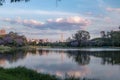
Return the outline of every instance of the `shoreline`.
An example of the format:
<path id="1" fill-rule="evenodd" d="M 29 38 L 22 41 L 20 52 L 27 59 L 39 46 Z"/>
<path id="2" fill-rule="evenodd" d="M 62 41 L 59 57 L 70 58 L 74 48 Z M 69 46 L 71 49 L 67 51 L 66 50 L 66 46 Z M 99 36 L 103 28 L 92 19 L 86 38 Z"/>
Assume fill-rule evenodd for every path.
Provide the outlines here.
<path id="1" fill-rule="evenodd" d="M 0 46 L 0 51 L 1 53 L 6 52 L 17 50 L 31 50 L 42 49 L 42 50 L 46 49 L 59 50 L 77 50 L 86 51 L 84 50 L 89 51 L 94 51 L 94 48 L 95 50 L 96 48 L 95 52 L 97 49 L 98 51 L 101 50 L 99 51 L 103 50 L 107 51 L 105 50 L 110 51 L 114 50 L 118 51 L 116 50 L 120 51 L 120 47 L 57 47 L 43 46 L 30 46 L 16 47 L 2 46 Z"/>

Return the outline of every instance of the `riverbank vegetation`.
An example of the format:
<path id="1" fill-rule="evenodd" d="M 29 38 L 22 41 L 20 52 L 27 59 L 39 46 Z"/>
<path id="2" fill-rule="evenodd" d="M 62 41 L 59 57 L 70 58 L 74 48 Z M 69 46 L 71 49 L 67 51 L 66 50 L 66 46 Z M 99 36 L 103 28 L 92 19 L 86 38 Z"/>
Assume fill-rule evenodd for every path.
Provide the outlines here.
<path id="1" fill-rule="evenodd" d="M 13 32 L 9 32 L 9 33 L 4 35 L 0 35 L 0 45 L 12 47 L 18 47 L 25 46 L 27 44 L 27 40 L 25 36 L 23 35 L 18 35 L 18 34 Z"/>
<path id="2" fill-rule="evenodd" d="M 44 43 L 44 41 L 40 39 L 41 40 L 37 40 L 27 41 L 27 39 L 24 35 L 20 35 L 16 33 L 12 32 L 9 32 L 9 33 L 5 35 L 1 35 L 0 38 L 0 51 L 2 48 L 6 48 L 9 50 L 8 47 L 10 47 L 13 49 L 15 48 L 24 47 L 25 49 L 26 45 L 28 49 L 28 47 L 31 48 L 35 48 L 36 45 L 39 48 L 44 48 L 48 47 L 46 48 L 52 47 L 52 48 L 56 47 L 60 47 L 62 48 L 67 47 L 65 48 L 70 47 L 75 47 L 79 48 L 84 47 L 120 47 L 120 30 L 114 31 L 107 31 L 109 32 L 101 31 L 100 33 L 101 37 L 90 39 L 90 33 L 88 31 L 82 30 L 80 30 L 78 31 L 66 40 L 67 41 L 61 42 L 62 41 L 51 42 L 45 41 Z"/>
<path id="3" fill-rule="evenodd" d="M 17 67 L 19 68 L 10 69 L 6 69 L 0 68 L 0 80 L 56 80 L 58 79 L 54 76 L 51 76 L 47 74 L 44 74 L 38 73 L 32 70 L 21 67 Z"/>
<path id="4" fill-rule="evenodd" d="M 100 32 L 101 37 L 97 37 L 97 38 L 90 39 L 90 35 L 88 31 L 80 30 L 71 37 L 73 38 L 68 38 L 67 43 L 68 46 L 77 47 L 120 47 L 120 30 L 116 31 L 111 31 L 107 32 L 103 31 Z"/>
<path id="5" fill-rule="evenodd" d="M 68 47 L 66 48 L 70 47 L 74 48 L 73 47 L 77 48 L 86 47 L 120 47 L 120 31 L 119 29 L 116 31 L 111 30 L 113 31 L 104 32 L 106 31 L 101 31 L 100 34 L 101 37 L 97 37 L 97 38 L 90 39 L 90 33 L 88 31 L 82 30 L 77 31 L 77 32 L 70 37 L 65 41 L 63 42 L 59 41 L 53 42 L 46 42 L 40 41 L 39 43 L 35 44 L 35 42 L 33 42 L 29 45 L 45 46 L 49 46 L 54 48 L 55 47 L 63 47 L 61 48 Z"/>
<path id="6" fill-rule="evenodd" d="M 16 67 L 18 68 L 14 68 L 6 69 L 0 68 L 0 80 L 95 80 L 93 79 L 89 79 L 85 78 L 81 79 L 82 78 L 69 77 L 63 78 L 65 79 L 52 75 L 40 73 L 35 72 L 37 71 L 32 70 L 22 67 Z"/>

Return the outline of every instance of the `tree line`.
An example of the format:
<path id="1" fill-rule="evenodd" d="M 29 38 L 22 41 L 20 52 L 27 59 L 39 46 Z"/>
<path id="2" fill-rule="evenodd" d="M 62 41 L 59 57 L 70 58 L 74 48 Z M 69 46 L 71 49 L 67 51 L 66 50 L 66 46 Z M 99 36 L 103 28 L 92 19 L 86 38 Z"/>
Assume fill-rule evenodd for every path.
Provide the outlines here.
<path id="1" fill-rule="evenodd" d="M 29 45 L 38 46 L 43 46 L 58 47 L 103 47 L 107 46 L 120 47 L 120 29 L 116 31 L 112 31 L 114 30 L 108 32 L 102 31 L 100 32 L 101 36 L 101 37 L 96 38 L 92 39 L 90 39 L 90 33 L 88 31 L 82 30 L 77 31 L 75 34 L 74 33 L 70 39 L 70 37 L 64 42 L 45 42 L 39 41 L 36 45 L 36 42 L 35 41 L 29 42 L 27 42 L 27 40 L 25 36 L 23 35 L 17 35 L 19 34 L 12 32 L 7 33 L 9 34 L 4 35 L 0 35 L 0 45 L 9 46 L 17 46 L 17 47 Z"/>
<path id="2" fill-rule="evenodd" d="M 27 44 L 27 40 L 25 36 L 23 35 L 18 35 L 18 34 L 13 32 L 9 32 L 9 33 L 4 35 L 0 35 L 0 45 L 8 46 L 12 47 L 13 46 L 19 47 L 24 46 Z"/>
<path id="3" fill-rule="evenodd" d="M 120 46 L 120 27 L 119 30 L 115 31 L 111 30 L 113 31 L 107 31 L 109 32 L 102 31 L 100 32 L 101 36 L 101 37 L 96 38 L 92 39 L 90 39 L 90 33 L 88 31 L 80 30 L 75 33 L 72 37 L 73 38 L 68 38 L 67 41 L 67 45 L 70 46 L 79 47 L 92 46 L 96 46 L 100 47 L 107 46 Z"/>
<path id="4" fill-rule="evenodd" d="M 116 31 L 111 30 L 113 31 L 104 32 L 106 31 L 101 31 L 100 33 L 101 37 L 99 37 L 91 39 L 89 38 L 91 37 L 89 32 L 84 30 L 79 30 L 74 34 L 70 37 L 65 40 L 67 41 L 63 42 L 59 41 L 53 42 L 44 42 L 40 41 L 37 45 L 36 42 L 32 42 L 28 44 L 32 45 L 43 46 L 58 47 L 108 47 L 106 46 L 110 47 L 111 46 L 116 47 L 120 47 L 120 29 Z"/>

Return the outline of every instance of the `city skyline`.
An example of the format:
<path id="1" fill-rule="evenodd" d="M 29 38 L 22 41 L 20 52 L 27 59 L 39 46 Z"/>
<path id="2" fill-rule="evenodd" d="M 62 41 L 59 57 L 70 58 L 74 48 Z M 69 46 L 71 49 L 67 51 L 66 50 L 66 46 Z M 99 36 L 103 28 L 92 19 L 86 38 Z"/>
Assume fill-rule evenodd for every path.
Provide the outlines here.
<path id="1" fill-rule="evenodd" d="M 7 30 L 8 31 L 14 31 L 20 34 L 22 34 L 29 38 L 38 38 L 42 39 L 47 38 L 49 39 L 60 40 L 60 34 L 63 33 L 64 33 L 64 39 L 65 39 L 72 36 L 77 30 L 85 30 L 90 32 L 92 38 L 100 36 L 100 31 L 107 31 L 114 30 L 118 29 L 119 25 L 120 17 L 120 1 L 106 0 L 69 0 L 62 0 L 58 2 L 58 6 L 56 8 L 56 0 L 38 0 L 29 0 L 31 1 L 24 3 L 26 2 L 14 3 L 11 4 L 7 2 L 2 6 L 0 6 L 0 28 L 3 28 Z"/>

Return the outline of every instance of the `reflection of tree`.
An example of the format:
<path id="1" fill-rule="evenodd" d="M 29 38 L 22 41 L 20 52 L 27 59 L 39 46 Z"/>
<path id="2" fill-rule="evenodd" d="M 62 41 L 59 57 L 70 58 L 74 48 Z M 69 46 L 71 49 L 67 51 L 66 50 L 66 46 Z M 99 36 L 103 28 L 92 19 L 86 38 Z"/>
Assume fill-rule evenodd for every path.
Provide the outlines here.
<path id="1" fill-rule="evenodd" d="M 89 64 L 90 60 L 90 57 L 87 53 L 82 51 L 83 52 L 79 51 L 68 51 L 68 56 L 73 58 L 73 60 L 76 60 L 74 61 L 81 65 L 84 65 Z"/>
<path id="2" fill-rule="evenodd" d="M 95 55 L 95 51 L 93 55 L 97 57 L 98 57 L 102 58 L 102 62 L 100 63 L 105 64 L 112 64 L 112 65 L 116 64 L 120 64 L 120 51 L 104 51 L 100 52 L 97 52 Z"/>
<path id="3" fill-rule="evenodd" d="M 11 63 L 15 62 L 20 59 L 24 59 L 27 55 L 29 52 L 29 54 L 33 54 L 38 55 L 36 54 L 42 55 L 46 55 L 50 53 L 50 51 L 48 50 L 38 50 L 34 49 L 36 50 L 32 49 L 34 50 L 16 50 L 8 52 L 2 53 L 0 53 L 0 61 L 1 61 L 5 60 Z"/>
<path id="4" fill-rule="evenodd" d="M 67 51 L 69 57 L 72 57 L 74 61 L 75 61 L 79 64 L 80 64 L 84 65 L 89 64 L 90 60 L 90 56 L 98 57 L 102 59 L 102 60 L 101 64 L 105 64 L 103 65 L 108 64 L 112 64 L 112 65 L 116 64 L 120 64 L 120 51 Z"/>
<path id="5" fill-rule="evenodd" d="M 48 50 L 38 50 L 40 56 L 41 55 L 46 55 L 50 53 L 50 51 Z"/>
<path id="6" fill-rule="evenodd" d="M 25 51 L 23 50 L 19 50 L 17 51 L 13 51 L 4 53 L 0 53 L 0 60 L 4 59 L 12 63 L 13 62 L 17 61 L 19 59 L 23 59 L 26 55 Z"/>
<path id="7" fill-rule="evenodd" d="M 44 50 L 40 49 L 42 50 L 26 50 L 28 51 L 24 50 L 18 50 L 10 52 L 4 53 L 0 53 L 0 61 L 5 60 L 6 60 L 12 63 L 12 62 L 16 62 L 17 60 L 22 59 L 26 57 L 27 53 L 38 55 L 39 53 L 39 57 L 41 55 L 47 55 L 52 53 L 61 54 L 66 53 L 68 57 L 73 59 L 74 61 L 80 65 L 86 65 L 90 63 L 90 56 L 92 56 L 97 57 L 102 59 L 101 64 L 105 65 L 106 64 L 110 64 L 115 65 L 115 64 L 119 65 L 120 63 L 120 51 L 71 51 L 67 50 L 69 51 L 61 50 L 51 50 L 53 49 L 49 50 Z"/>

